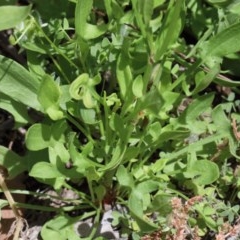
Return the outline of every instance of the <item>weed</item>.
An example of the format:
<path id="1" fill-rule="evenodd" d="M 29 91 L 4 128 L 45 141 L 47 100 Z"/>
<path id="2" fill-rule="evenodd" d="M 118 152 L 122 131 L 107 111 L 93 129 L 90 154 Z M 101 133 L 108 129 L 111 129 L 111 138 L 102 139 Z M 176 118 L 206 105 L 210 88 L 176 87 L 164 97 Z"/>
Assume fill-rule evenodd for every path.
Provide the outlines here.
<path id="1" fill-rule="evenodd" d="M 227 1 L 142 0 L 104 1 L 83 0 L 41 1 L 32 0 L 33 5 L 23 6 L 14 6 L 4 0 L 0 8 L 0 30 L 12 29 L 10 41 L 26 54 L 26 66 L 0 55 L 0 108 L 5 109 L 14 117 L 14 129 L 23 128 L 27 130 L 25 137 L 26 152 L 21 156 L 9 149 L 0 145 L 0 163 L 8 170 L 10 179 L 23 172 L 52 188 L 65 205 L 60 208 L 27 204 L 21 206 L 55 212 L 55 217 L 46 222 L 41 231 L 41 238 L 78 239 L 78 233 L 73 230 L 76 222 L 93 218 L 93 226 L 89 238 L 94 238 L 107 205 L 111 205 L 113 212 L 113 225 L 118 226 L 121 236 L 130 236 L 134 239 L 155 239 L 164 236 L 168 239 L 199 239 L 212 231 L 216 233 L 221 229 L 217 237 L 238 235 L 238 222 L 234 222 L 239 213 L 237 170 L 239 155 L 238 143 L 239 133 L 237 125 L 239 121 L 239 81 L 235 80 L 240 74 L 238 69 L 240 29 L 238 3 Z M 61 195 L 62 189 L 75 194 L 74 199 L 65 199 Z M 229 189 L 234 189 L 234 193 L 229 197 Z M 223 226 L 225 222 L 229 227 L 227 231 Z M 78 216 L 70 216 L 74 211 Z"/>

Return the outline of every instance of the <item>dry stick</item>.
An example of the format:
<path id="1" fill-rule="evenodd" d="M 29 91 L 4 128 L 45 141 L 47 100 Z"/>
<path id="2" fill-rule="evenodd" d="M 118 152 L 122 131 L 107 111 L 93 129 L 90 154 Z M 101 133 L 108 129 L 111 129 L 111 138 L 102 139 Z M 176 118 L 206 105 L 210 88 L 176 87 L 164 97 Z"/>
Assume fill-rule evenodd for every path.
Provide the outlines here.
<path id="1" fill-rule="evenodd" d="M 7 172 L 6 168 L 1 165 L 0 166 L 0 185 L 7 200 L 11 208 L 16 219 L 16 227 L 14 232 L 14 236 L 13 240 L 18 240 L 19 238 L 19 236 L 23 227 L 23 220 L 18 210 L 15 205 L 16 205 L 14 200 L 5 182 L 5 177 L 6 179 Z"/>
<path id="2" fill-rule="evenodd" d="M 233 132 L 235 137 L 239 142 L 240 139 L 240 132 L 238 131 L 238 127 L 236 121 L 236 119 L 234 118 L 232 118 L 232 124 L 231 124 L 233 128 Z"/>

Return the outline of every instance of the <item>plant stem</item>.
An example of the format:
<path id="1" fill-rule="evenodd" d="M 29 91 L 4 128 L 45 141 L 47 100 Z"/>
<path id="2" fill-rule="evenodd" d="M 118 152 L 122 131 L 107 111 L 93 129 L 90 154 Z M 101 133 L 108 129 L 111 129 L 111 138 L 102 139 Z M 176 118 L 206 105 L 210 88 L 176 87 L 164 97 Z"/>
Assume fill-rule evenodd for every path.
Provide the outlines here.
<path id="1" fill-rule="evenodd" d="M 99 208 L 98 210 L 97 208 L 96 215 L 94 222 L 92 231 L 89 237 L 89 239 L 94 239 L 94 237 L 97 231 L 100 220 L 100 216 L 101 208 Z"/>
<path id="2" fill-rule="evenodd" d="M 68 58 L 65 54 L 60 51 L 59 50 L 59 49 L 50 39 L 45 33 L 42 29 L 41 27 L 36 20 L 32 17 L 35 24 L 39 31 L 41 31 L 41 32 L 44 36 L 45 38 L 49 43 L 54 50 L 58 53 L 71 65 L 78 70 L 78 66 Z"/>
<path id="3" fill-rule="evenodd" d="M 62 75 L 67 82 L 68 83 L 72 82 L 68 79 L 68 78 L 66 74 L 64 72 L 61 67 L 58 63 L 54 58 L 55 57 L 53 57 L 49 54 L 51 59 L 56 67 L 59 71 L 59 73 L 60 71 Z"/>
<path id="4" fill-rule="evenodd" d="M 66 183 L 64 183 L 64 186 L 69 189 L 75 192 L 76 193 L 85 201 L 92 207 L 95 209 L 96 209 L 96 207 L 92 201 L 88 199 L 87 195 L 75 189 L 68 184 Z"/>
<path id="5" fill-rule="evenodd" d="M 93 140 L 91 135 L 77 122 L 74 118 L 69 115 L 66 115 L 67 119 L 81 131 L 87 138 L 90 142 L 94 143 L 94 140 Z"/>
<path id="6" fill-rule="evenodd" d="M 92 186 L 92 181 L 88 178 L 90 177 L 87 177 L 87 181 L 90 193 L 92 201 L 93 202 L 95 202 L 95 198 L 94 193 Z"/>

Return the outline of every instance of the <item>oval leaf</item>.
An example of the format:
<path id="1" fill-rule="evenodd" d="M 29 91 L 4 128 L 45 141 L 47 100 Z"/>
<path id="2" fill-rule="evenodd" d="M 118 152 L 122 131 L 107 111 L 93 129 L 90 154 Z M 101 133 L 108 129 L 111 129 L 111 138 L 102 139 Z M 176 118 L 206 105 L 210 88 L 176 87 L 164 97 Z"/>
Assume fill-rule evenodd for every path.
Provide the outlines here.
<path id="1" fill-rule="evenodd" d="M 198 160 L 200 161 L 196 161 L 187 171 L 187 175 L 189 173 L 193 179 L 194 182 L 198 185 L 207 185 L 212 183 L 218 179 L 219 177 L 219 170 L 218 166 L 214 162 L 207 160 Z"/>
<path id="2" fill-rule="evenodd" d="M 108 25 L 107 24 L 95 25 L 87 23 L 87 19 L 88 19 L 91 12 L 92 7 L 93 3 L 93 0 L 78 0 L 76 5 L 75 14 L 75 27 L 77 35 L 81 37 L 83 39 L 93 39 L 98 37 L 105 33 L 108 27 Z"/>
<path id="3" fill-rule="evenodd" d="M 51 129 L 49 126 L 41 124 L 33 124 L 28 130 L 26 136 L 26 144 L 28 149 L 33 151 L 37 151 L 48 147 L 49 145 L 50 138 L 51 134 Z"/>
<path id="4" fill-rule="evenodd" d="M 139 98 L 143 96 L 143 80 L 142 75 L 138 75 L 136 79 L 133 81 L 132 90 L 134 95 Z"/>
<path id="5" fill-rule="evenodd" d="M 116 176 L 118 181 L 121 186 L 123 186 L 128 187 L 132 189 L 134 186 L 134 181 L 133 177 L 123 165 L 120 165 L 117 171 Z"/>
<path id="6" fill-rule="evenodd" d="M 45 75 L 41 83 L 41 84 L 38 95 L 38 99 L 44 109 L 51 119 L 56 120 L 63 118 L 63 113 L 60 109 L 59 111 L 59 101 L 61 93 L 59 87 L 55 82 L 49 75 Z"/>
<path id="7" fill-rule="evenodd" d="M 62 175 L 55 167 L 55 166 L 50 163 L 46 162 L 39 162 L 34 165 L 29 174 L 30 176 L 43 179 L 48 179 L 62 177 Z"/>
<path id="8" fill-rule="evenodd" d="M 94 109 L 87 109 L 83 108 L 78 111 L 80 111 L 80 115 L 84 123 L 91 124 L 95 124 L 96 122 L 96 113 Z"/>
<path id="9" fill-rule="evenodd" d="M 18 24 L 25 19 L 28 15 L 31 9 L 31 5 L 27 5 L 29 6 L 4 6 L 0 7 L 0 31 L 15 27 Z"/>

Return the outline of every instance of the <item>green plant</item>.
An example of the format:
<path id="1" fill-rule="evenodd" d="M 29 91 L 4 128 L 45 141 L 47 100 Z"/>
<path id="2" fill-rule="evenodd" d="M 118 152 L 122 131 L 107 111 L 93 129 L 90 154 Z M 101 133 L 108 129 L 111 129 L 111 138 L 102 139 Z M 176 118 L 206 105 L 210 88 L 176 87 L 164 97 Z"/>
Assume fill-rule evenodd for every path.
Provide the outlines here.
<path id="1" fill-rule="evenodd" d="M 200 217 L 191 219 L 190 227 L 198 226 L 200 235 L 206 234 L 209 229 L 217 232 L 225 219 L 220 213 L 234 214 L 227 218 L 233 222 L 238 211 L 232 211 L 230 205 L 223 204 L 218 208 L 214 198 L 223 199 L 226 195 L 224 188 L 224 167 L 233 157 L 236 164 L 239 158 L 238 151 L 237 127 L 233 128 L 232 123 L 240 118 L 236 110 L 240 103 L 234 98 L 239 92 L 238 87 L 240 82 L 231 79 L 224 75 L 231 62 L 238 60 L 240 25 L 238 21 L 239 15 L 235 10 L 236 4 L 223 1 L 227 7 L 223 9 L 218 7 L 219 1 L 197 1 L 131 0 L 119 1 L 65 0 L 60 2 L 52 1 L 41 1 L 41 5 L 33 0 L 33 6 L 23 7 L 0 7 L 0 17 L 8 16 L 13 9 L 18 8 L 13 19 L 6 24 L 0 23 L 0 29 L 15 27 L 10 39 L 13 44 L 17 44 L 26 52 L 27 66 L 22 66 L 10 59 L 0 56 L 0 106 L 13 114 L 17 127 L 29 125 L 26 136 L 27 153 L 22 157 L 1 146 L 0 162 L 8 169 L 11 179 L 25 170 L 39 181 L 51 186 L 58 192 L 63 188 L 70 189 L 78 195 L 78 200 L 70 202 L 70 208 L 57 209 L 55 218 L 46 223 L 42 231 L 42 239 L 48 239 L 52 236 L 56 236 L 60 239 L 79 239 L 73 229 L 74 222 L 93 216 L 97 226 L 106 204 L 118 204 L 128 209 L 126 214 L 117 213 L 114 222 L 135 239 L 160 229 L 167 232 L 167 216 L 173 211 L 169 200 L 177 196 L 187 200 L 194 196 L 206 196 L 207 200 L 195 207 L 193 211 Z M 230 88 L 232 96 L 218 104 L 214 86 Z M 81 209 L 85 213 L 75 218 L 67 217 L 67 211 Z M 30 109 L 42 120 L 36 122 L 28 113 Z M 194 44 L 189 43 L 187 37 L 191 31 Z M 239 75 L 235 67 L 228 70 L 233 75 Z M 234 204 L 238 196 L 234 195 L 229 204 Z M 93 238 L 96 227 L 89 236 Z M 234 185 L 234 181 L 230 180 L 229 185 Z"/>

